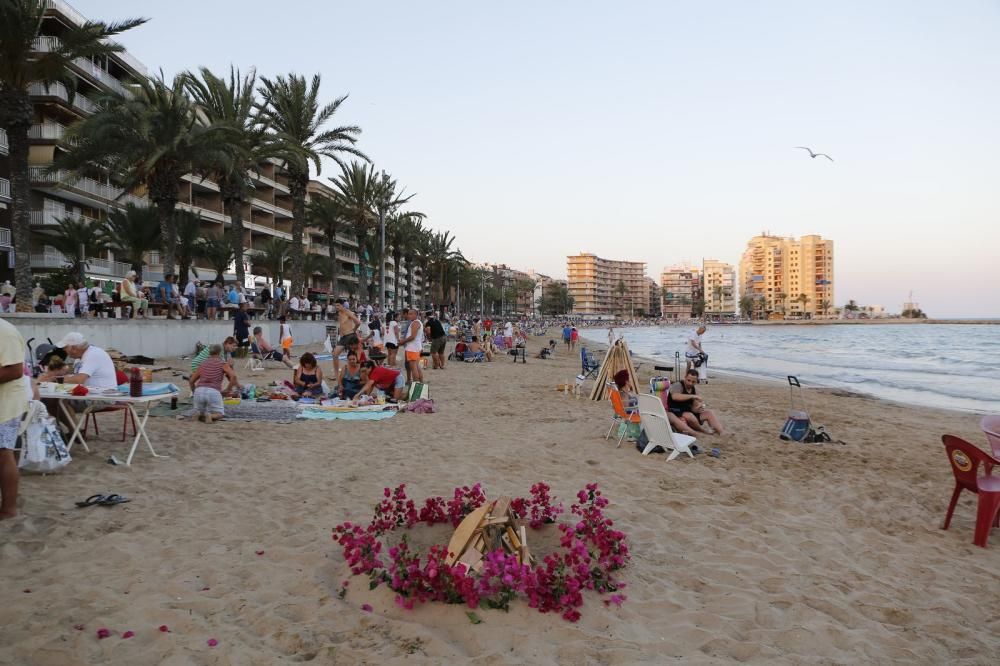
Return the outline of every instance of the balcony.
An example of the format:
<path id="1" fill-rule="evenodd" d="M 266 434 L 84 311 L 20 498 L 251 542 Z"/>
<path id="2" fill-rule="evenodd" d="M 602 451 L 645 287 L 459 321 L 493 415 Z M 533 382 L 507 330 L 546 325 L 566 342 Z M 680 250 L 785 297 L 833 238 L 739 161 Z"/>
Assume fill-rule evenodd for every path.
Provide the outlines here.
<path id="1" fill-rule="evenodd" d="M 88 19 L 68 3 L 63 0 L 46 0 L 46 9 L 59 14 L 66 18 L 69 22 L 78 27 L 83 25 L 88 22 Z M 137 72 L 143 75 L 147 73 L 146 67 L 129 53 L 122 51 L 111 56 L 120 60 Z M 115 44 L 116 43 L 109 40 L 109 43 Z"/>
<path id="2" fill-rule="evenodd" d="M 290 210 L 261 200 L 254 197 L 251 201 L 251 205 L 280 217 L 287 218 L 291 218 L 292 214 Z"/>
<path id="3" fill-rule="evenodd" d="M 84 95 L 78 93 L 74 94 L 72 102 L 69 99 L 69 92 L 63 83 L 51 83 L 47 87 L 41 83 L 36 82 L 29 85 L 29 95 L 37 97 L 49 97 L 56 98 L 79 111 L 86 114 L 91 114 L 97 110 L 96 104 Z"/>
<path id="4" fill-rule="evenodd" d="M 9 180 L 0 177 L 0 200 L 10 201 L 11 197 L 11 188 Z"/>
<path id="5" fill-rule="evenodd" d="M 292 234 L 268 227 L 244 221 L 244 227 L 253 231 L 281 238 L 290 241 L 292 238 Z"/>
<path id="6" fill-rule="evenodd" d="M 199 207 L 183 202 L 177 202 L 176 207 L 179 209 L 189 211 L 199 215 L 202 219 L 225 223 L 229 219 L 222 213 Z M 247 223 L 243 223 L 248 227 Z"/>
<path id="7" fill-rule="evenodd" d="M 7 155 L 9 151 L 9 145 L 7 133 L 5 129 L 0 128 L 0 155 Z"/>
<path id="8" fill-rule="evenodd" d="M 11 230 L 6 228 L 0 228 L 0 247 L 12 247 Z"/>
<path id="9" fill-rule="evenodd" d="M 30 211 L 30 225 L 43 227 L 46 226 L 58 226 L 59 220 L 67 218 L 78 219 L 82 220 L 91 224 L 97 224 L 101 221 L 87 216 L 74 214 L 63 210 L 58 210 L 50 208 L 43 208 L 43 210 L 36 210 Z"/>
<path id="10" fill-rule="evenodd" d="M 129 264 L 106 259 L 89 257 L 87 261 L 87 273 L 101 276 L 122 277 L 131 269 Z M 43 253 L 30 255 L 30 263 L 32 268 L 41 269 L 61 269 L 72 263 L 65 256 L 51 248 L 47 248 Z"/>
<path id="11" fill-rule="evenodd" d="M 75 176 L 66 171 L 58 171 L 50 172 L 46 166 L 30 166 L 29 175 L 32 184 L 43 186 L 50 183 L 70 191 L 80 192 L 103 200 L 110 205 L 123 205 L 129 203 L 142 207 L 146 207 L 150 204 L 147 199 L 125 193 L 123 189 L 88 178 Z"/>
<path id="12" fill-rule="evenodd" d="M 29 139 L 41 140 L 60 141 L 64 138 L 66 131 L 66 126 L 56 123 L 43 123 L 41 124 L 34 124 L 29 128 L 28 135 Z"/>

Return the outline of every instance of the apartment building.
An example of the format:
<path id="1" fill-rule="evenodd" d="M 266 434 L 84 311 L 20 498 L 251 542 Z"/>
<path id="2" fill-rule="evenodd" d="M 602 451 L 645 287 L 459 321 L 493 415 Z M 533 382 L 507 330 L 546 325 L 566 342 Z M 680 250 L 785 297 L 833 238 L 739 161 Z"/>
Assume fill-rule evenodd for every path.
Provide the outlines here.
<path id="1" fill-rule="evenodd" d="M 833 307 L 834 293 L 833 240 L 823 240 L 820 235 L 806 235 L 797 240 L 791 237 L 779 237 L 764 233 L 749 240 L 740 262 L 741 293 L 752 300 L 752 314 L 754 318 L 814 317 L 826 314 Z"/>
<path id="2" fill-rule="evenodd" d="M 647 276 L 645 279 L 647 284 L 649 296 L 649 310 L 643 313 L 647 316 L 658 318 L 662 316 L 662 306 L 661 291 L 655 280 Z"/>
<path id="3" fill-rule="evenodd" d="M 649 288 L 645 278 L 646 264 L 642 262 L 603 259 L 591 253 L 567 256 L 567 282 L 569 293 L 574 298 L 573 314 L 614 314 L 620 316 L 631 316 L 635 313 L 649 313 Z"/>
<path id="4" fill-rule="evenodd" d="M 680 264 L 664 268 L 661 274 L 661 307 L 662 317 L 668 319 L 689 319 L 694 317 L 697 302 L 701 300 L 703 292 L 700 269 L 689 264 Z"/>
<path id="5" fill-rule="evenodd" d="M 712 259 L 704 259 L 702 269 L 702 290 L 704 297 L 704 314 L 708 316 L 725 317 L 733 316 L 736 311 L 736 296 L 737 292 L 736 277 L 736 270 L 733 265 Z"/>
<path id="6" fill-rule="evenodd" d="M 0 262 L 0 271 L 5 264 L 12 275 L 14 258 L 13 249 L 13 243 L 10 220 L 11 184 L 8 177 L 9 171 L 9 162 L 8 157 L 9 147 L 6 129 L 0 128 L 0 253 L 6 256 L 6 262 Z"/>

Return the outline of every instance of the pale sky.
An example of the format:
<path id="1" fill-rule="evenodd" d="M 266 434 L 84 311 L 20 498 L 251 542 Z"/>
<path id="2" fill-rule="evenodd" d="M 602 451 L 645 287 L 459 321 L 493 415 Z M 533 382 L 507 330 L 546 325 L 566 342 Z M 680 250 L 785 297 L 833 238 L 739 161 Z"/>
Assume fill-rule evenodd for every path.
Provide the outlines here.
<path id="1" fill-rule="evenodd" d="M 412 203 L 435 229 L 452 231 L 466 257 L 565 277 L 567 255 L 587 250 L 608 258 L 645 261 L 654 280 L 666 264 L 714 258 L 736 264 L 747 240 L 764 229 L 779 235 L 819 234 L 835 241 L 836 303 L 880 304 L 897 312 L 909 289 L 930 317 L 1000 316 L 1000 3 L 986 0 L 933 1 L 741 2 L 351 2 L 228 0 L 70 0 L 87 17 L 105 20 L 140 15 L 153 20 L 120 39 L 138 59 L 168 75 L 203 64 L 221 73 L 232 63 L 268 76 L 290 71 L 322 74 L 325 98 L 351 93 L 337 120 L 364 128 L 359 146 L 417 196 Z M 831 154 L 836 162 L 809 158 L 798 144 Z"/>

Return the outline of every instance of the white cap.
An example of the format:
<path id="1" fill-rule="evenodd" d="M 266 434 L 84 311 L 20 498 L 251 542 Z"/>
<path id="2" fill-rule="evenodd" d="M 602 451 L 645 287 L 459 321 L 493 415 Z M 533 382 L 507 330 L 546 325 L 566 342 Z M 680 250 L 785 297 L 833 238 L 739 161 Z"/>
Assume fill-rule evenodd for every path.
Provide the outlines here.
<path id="1" fill-rule="evenodd" d="M 70 332 L 65 335 L 56 346 L 60 348 L 64 348 L 68 346 L 76 346 L 86 344 L 86 338 L 80 332 Z"/>

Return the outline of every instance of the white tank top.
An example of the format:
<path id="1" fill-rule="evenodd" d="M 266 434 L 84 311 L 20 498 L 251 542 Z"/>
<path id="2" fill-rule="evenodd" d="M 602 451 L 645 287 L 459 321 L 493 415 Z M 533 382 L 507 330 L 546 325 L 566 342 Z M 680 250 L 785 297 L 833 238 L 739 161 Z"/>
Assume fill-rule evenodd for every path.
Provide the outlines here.
<path id="1" fill-rule="evenodd" d="M 416 336 L 411 340 L 405 344 L 405 351 L 410 352 L 421 352 L 424 338 L 423 327 L 423 323 L 419 320 L 415 320 L 407 323 L 406 336 L 408 336 L 414 323 L 418 325 L 418 331 Z"/>
<path id="2" fill-rule="evenodd" d="M 397 321 L 393 320 L 388 323 L 386 328 L 385 343 L 398 344 L 398 339 L 396 331 L 398 327 Z"/>

